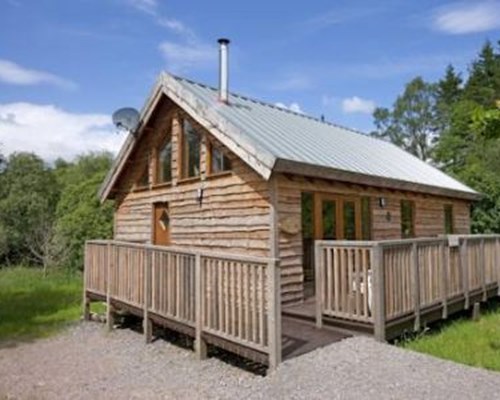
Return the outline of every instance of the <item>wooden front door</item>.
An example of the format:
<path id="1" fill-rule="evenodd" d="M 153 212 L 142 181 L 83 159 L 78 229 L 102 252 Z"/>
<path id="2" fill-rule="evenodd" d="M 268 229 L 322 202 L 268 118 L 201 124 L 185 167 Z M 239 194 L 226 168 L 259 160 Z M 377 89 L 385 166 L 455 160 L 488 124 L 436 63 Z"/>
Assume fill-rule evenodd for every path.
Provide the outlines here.
<path id="1" fill-rule="evenodd" d="M 153 244 L 160 245 L 170 245 L 170 217 L 168 203 L 155 203 L 154 205 L 153 226 L 154 230 L 153 235 Z"/>
<path id="2" fill-rule="evenodd" d="M 361 221 L 361 203 L 360 198 L 335 195 L 329 195 L 317 194 L 315 204 L 315 238 L 321 240 L 361 240 L 362 236 Z"/>

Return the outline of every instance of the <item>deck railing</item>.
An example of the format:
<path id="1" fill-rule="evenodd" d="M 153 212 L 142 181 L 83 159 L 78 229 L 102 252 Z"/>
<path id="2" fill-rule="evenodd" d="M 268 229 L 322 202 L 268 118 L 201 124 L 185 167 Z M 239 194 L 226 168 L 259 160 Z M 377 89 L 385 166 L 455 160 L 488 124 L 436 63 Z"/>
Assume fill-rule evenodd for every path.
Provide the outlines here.
<path id="1" fill-rule="evenodd" d="M 387 327 L 404 320 L 412 319 L 416 330 L 420 329 L 422 317 L 428 320 L 427 316 L 431 311 L 440 310 L 443 319 L 448 316 L 450 306 L 462 302 L 465 309 L 470 307 L 472 298 L 486 301 L 489 295 L 500 293 L 500 235 L 452 235 L 443 237 L 373 242 L 329 241 L 316 241 L 316 292 L 318 296 L 316 316 L 318 327 L 322 324 L 323 317 L 331 317 L 344 320 L 361 322 L 373 327 L 375 335 L 380 339 L 385 340 Z"/>
<path id="2" fill-rule="evenodd" d="M 86 304 L 88 296 L 98 295 L 107 301 L 110 314 L 115 301 L 141 311 L 144 320 L 145 334 L 150 335 L 150 318 L 157 316 L 194 330 L 196 351 L 202 359 L 206 354 L 206 336 L 218 338 L 238 346 L 264 354 L 271 368 L 275 368 L 281 360 L 281 347 L 280 271 L 278 261 L 273 259 L 207 252 L 189 251 L 177 248 L 112 241 L 88 241 L 85 248 L 85 284 Z"/>

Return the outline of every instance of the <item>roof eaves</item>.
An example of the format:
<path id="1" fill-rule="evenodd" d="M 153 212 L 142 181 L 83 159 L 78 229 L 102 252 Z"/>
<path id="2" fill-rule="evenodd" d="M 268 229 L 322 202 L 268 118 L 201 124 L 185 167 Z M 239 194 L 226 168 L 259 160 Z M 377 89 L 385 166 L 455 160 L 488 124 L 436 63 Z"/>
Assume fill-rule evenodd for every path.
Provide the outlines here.
<path id="1" fill-rule="evenodd" d="M 274 172 L 291 173 L 306 176 L 340 181 L 390 189 L 396 189 L 448 197 L 455 198 L 459 198 L 472 201 L 477 201 L 483 196 L 474 190 L 468 191 L 463 191 L 442 187 L 428 185 L 400 180 L 392 178 L 381 177 L 348 171 L 290 160 L 278 159 L 274 168 Z"/>

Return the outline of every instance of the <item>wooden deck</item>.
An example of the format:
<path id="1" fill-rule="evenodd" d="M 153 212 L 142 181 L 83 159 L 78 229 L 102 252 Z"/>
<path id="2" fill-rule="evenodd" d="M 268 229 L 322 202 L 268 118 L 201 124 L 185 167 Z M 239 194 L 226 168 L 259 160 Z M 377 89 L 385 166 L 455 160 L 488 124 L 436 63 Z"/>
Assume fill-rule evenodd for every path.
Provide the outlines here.
<path id="1" fill-rule="evenodd" d="M 86 244 L 85 254 L 84 293 L 84 313 L 88 317 L 90 300 L 106 300 L 108 326 L 112 329 L 114 309 L 124 309 L 143 318 L 146 342 L 151 341 L 152 323 L 159 324 L 195 337 L 195 350 L 200 359 L 207 356 L 207 344 L 215 345 L 268 365 L 272 370 L 281 362 L 281 334 L 280 273 L 277 260 L 265 258 L 207 252 L 190 252 L 183 249 L 113 241 L 91 241 Z"/>
<path id="2" fill-rule="evenodd" d="M 162 325 L 193 337 L 198 358 L 206 357 L 208 343 L 267 365 L 274 370 L 282 359 L 295 356 L 344 338 L 353 332 L 370 334 L 383 341 L 396 337 L 409 330 L 417 331 L 427 324 L 473 306 L 477 302 L 483 302 L 500 294 L 500 235 L 461 235 L 445 237 L 374 242 L 317 241 L 315 245 L 315 296 L 298 305 L 281 307 L 281 274 L 278 260 L 266 258 L 208 252 L 192 252 L 176 248 L 112 241 L 91 241 L 86 244 L 84 306 L 88 317 L 89 301 L 104 300 L 108 306 L 108 325 L 113 326 L 113 310 L 122 309 L 143 318 L 146 341 L 151 341 L 152 324 Z"/>

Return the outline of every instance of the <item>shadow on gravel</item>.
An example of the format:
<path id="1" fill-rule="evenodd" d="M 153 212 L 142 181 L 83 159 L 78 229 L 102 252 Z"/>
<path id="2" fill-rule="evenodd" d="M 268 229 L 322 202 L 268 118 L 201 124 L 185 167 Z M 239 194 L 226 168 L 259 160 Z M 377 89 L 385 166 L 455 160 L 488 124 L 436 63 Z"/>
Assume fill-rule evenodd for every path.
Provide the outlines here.
<path id="1" fill-rule="evenodd" d="M 234 366 L 256 375 L 265 376 L 268 368 L 264 365 L 239 356 L 233 353 L 211 345 L 208 345 L 208 356 L 216 358 L 229 365 Z M 153 341 L 160 340 L 164 340 L 171 344 L 186 350 L 194 351 L 194 339 L 187 335 L 162 327 L 154 326 Z M 138 333 L 143 333 L 142 318 L 127 314 L 120 317 L 117 321 L 118 324 L 117 329 L 130 329 Z"/>

